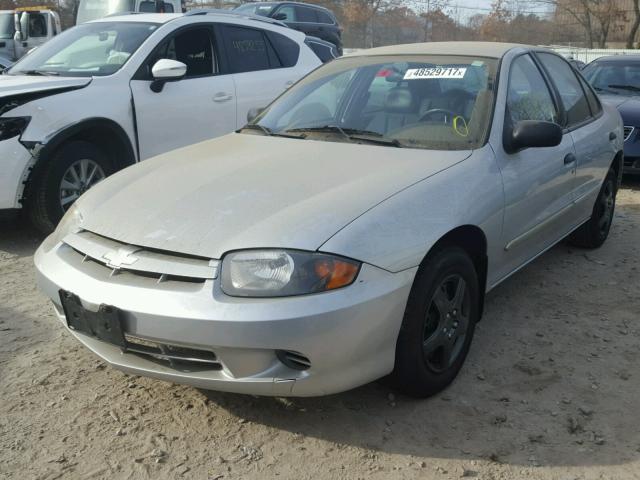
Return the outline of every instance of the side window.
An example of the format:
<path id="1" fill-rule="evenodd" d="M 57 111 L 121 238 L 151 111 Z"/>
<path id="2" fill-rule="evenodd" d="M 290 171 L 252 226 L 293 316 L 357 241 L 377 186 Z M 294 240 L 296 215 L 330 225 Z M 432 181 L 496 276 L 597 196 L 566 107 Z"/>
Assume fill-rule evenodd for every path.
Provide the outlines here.
<path id="1" fill-rule="evenodd" d="M 279 8 L 276 13 L 280 15 L 284 15 L 285 17 L 280 21 L 289 22 L 293 22 L 297 21 L 297 20 L 295 12 L 294 7 L 290 5 L 286 5 Z"/>
<path id="2" fill-rule="evenodd" d="M 570 65 L 563 59 L 553 54 L 543 53 L 538 53 L 537 56 L 547 70 L 558 90 L 567 114 L 567 122 L 568 126 L 576 125 L 588 119 L 591 115 L 588 102 L 576 75 Z"/>
<path id="3" fill-rule="evenodd" d="M 148 0 L 143 0 L 139 5 L 139 11 L 147 13 L 174 13 L 174 8 L 172 4 L 167 2 L 163 2 L 163 3 L 159 5 L 154 1 Z"/>
<path id="4" fill-rule="evenodd" d="M 45 15 L 40 13 L 29 12 L 29 25 L 28 36 L 37 38 L 38 37 L 47 37 L 47 23 Z"/>
<path id="5" fill-rule="evenodd" d="M 313 51 L 316 55 L 323 63 L 327 63 L 328 61 L 333 60 L 336 56 L 331 48 L 327 45 L 314 42 L 310 41 L 304 41 Z"/>
<path id="6" fill-rule="evenodd" d="M 316 14 L 316 10 L 308 7 L 297 6 L 295 7 L 296 18 L 296 22 L 314 23 L 318 23 L 318 19 Z"/>
<path id="7" fill-rule="evenodd" d="M 591 87 L 584 79 L 580 74 L 578 77 L 585 93 L 592 115 L 598 115 L 602 109 L 601 105 L 596 95 Z"/>
<path id="8" fill-rule="evenodd" d="M 514 124 L 520 121 L 527 120 L 548 121 L 558 123 L 558 113 L 550 92 L 539 70 L 529 55 L 524 55 L 519 57 L 512 63 L 509 80 L 509 85 L 507 95 L 507 118 Z"/>
<path id="9" fill-rule="evenodd" d="M 182 62 L 187 66 L 186 78 L 205 76 L 214 74 L 214 58 L 211 29 L 207 27 L 200 27 L 189 29 L 181 32 L 162 43 L 151 59 L 148 65 L 148 70 L 149 74 L 156 61 L 163 58 L 175 60 Z"/>
<path id="10" fill-rule="evenodd" d="M 334 22 L 330 15 L 326 12 L 322 10 L 318 10 L 317 13 L 318 18 L 318 22 L 324 24 L 334 24 Z"/>
<path id="11" fill-rule="evenodd" d="M 227 25 L 223 25 L 223 33 L 228 51 L 229 64 L 231 73 L 238 73 L 265 70 L 274 67 L 280 67 L 281 63 L 262 30 Z"/>
<path id="12" fill-rule="evenodd" d="M 276 53 L 282 67 L 292 67 L 296 65 L 298 61 L 300 50 L 298 43 L 283 35 L 270 31 L 266 31 L 267 36 Z"/>

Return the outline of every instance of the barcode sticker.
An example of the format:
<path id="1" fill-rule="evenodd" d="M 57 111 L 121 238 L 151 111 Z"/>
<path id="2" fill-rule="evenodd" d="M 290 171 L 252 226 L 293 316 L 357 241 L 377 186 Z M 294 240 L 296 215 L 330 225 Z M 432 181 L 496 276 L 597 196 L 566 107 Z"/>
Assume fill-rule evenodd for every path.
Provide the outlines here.
<path id="1" fill-rule="evenodd" d="M 426 79 L 436 79 L 440 78 L 445 79 L 461 79 L 465 76 L 467 68 L 451 67 L 431 67 L 427 68 L 411 69 L 407 70 L 404 76 L 403 80 Z"/>

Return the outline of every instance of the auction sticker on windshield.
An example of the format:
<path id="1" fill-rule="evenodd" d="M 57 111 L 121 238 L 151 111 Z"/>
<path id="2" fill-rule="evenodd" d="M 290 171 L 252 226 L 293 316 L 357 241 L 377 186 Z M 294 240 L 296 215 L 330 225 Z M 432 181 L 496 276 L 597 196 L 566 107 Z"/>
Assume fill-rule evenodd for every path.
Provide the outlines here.
<path id="1" fill-rule="evenodd" d="M 403 78 L 404 80 L 423 79 L 436 79 L 440 78 L 445 79 L 462 79 L 465 75 L 467 69 L 458 67 L 432 67 L 428 68 L 408 69 Z"/>

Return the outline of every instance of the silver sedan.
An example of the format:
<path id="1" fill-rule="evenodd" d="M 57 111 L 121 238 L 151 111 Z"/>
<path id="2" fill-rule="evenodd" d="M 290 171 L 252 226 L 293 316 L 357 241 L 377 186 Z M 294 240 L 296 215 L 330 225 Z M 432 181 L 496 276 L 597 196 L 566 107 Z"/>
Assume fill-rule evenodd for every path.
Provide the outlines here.
<path id="1" fill-rule="evenodd" d="M 334 60 L 301 80 L 238 132 L 158 156 L 108 178 L 82 196 L 38 251 L 35 259 L 40 288 L 52 299 L 57 317 L 81 343 L 115 367 L 131 373 L 210 389 L 263 395 L 310 396 L 340 392 L 383 377 L 402 393 L 424 397 L 442 390 L 456 377 L 468 352 L 487 292 L 565 237 L 585 249 L 599 247 L 609 234 L 622 165 L 623 129 L 618 111 L 601 103 L 589 85 L 563 58 L 547 50 L 519 45 L 462 42 L 420 44 L 372 49 Z"/>

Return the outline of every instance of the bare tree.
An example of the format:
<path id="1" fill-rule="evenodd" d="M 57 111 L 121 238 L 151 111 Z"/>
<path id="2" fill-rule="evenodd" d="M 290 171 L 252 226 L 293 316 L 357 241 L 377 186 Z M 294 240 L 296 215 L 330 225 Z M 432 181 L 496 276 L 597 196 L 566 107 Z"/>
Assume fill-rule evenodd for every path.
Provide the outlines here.
<path id="1" fill-rule="evenodd" d="M 640 0 L 633 0 L 634 16 L 634 21 L 629 32 L 626 44 L 626 48 L 630 49 L 634 48 L 634 44 L 638 30 L 640 27 Z"/>

